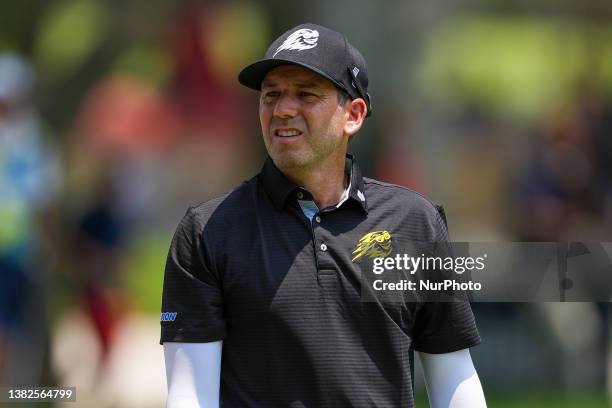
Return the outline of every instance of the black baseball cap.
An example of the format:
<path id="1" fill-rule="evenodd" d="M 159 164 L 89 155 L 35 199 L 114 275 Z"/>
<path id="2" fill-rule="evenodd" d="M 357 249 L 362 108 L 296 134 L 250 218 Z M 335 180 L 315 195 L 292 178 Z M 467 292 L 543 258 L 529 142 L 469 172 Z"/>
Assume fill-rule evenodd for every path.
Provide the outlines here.
<path id="1" fill-rule="evenodd" d="M 350 44 L 344 35 L 325 27 L 316 24 L 306 23 L 290 29 L 276 39 L 269 47 L 264 58 L 245 67 L 238 75 L 239 82 L 247 87 L 256 90 L 261 90 L 261 83 L 269 70 L 280 65 L 292 64 L 304 67 L 324 77 L 346 92 L 352 99 L 361 98 L 367 103 L 367 117 L 372 111 L 370 95 L 367 91 L 368 85 L 367 64 L 363 56 L 355 47 Z"/>

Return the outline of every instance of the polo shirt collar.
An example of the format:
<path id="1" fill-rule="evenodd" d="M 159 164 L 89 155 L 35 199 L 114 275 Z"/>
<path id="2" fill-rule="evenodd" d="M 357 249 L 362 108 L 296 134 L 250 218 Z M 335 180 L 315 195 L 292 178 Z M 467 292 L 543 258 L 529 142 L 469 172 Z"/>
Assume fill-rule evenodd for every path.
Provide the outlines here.
<path id="1" fill-rule="evenodd" d="M 354 158 L 352 154 L 347 154 L 347 166 L 350 166 L 350 186 L 349 197 L 353 199 L 358 202 L 366 213 L 368 212 L 367 199 L 365 195 L 365 190 L 363 178 L 361 171 Z"/>
<path id="2" fill-rule="evenodd" d="M 265 190 L 271 198 L 274 204 L 277 209 L 283 209 L 289 197 L 296 197 L 293 193 L 297 190 L 306 191 L 287 178 L 276 166 L 270 157 L 268 157 L 259 175 L 261 181 Z M 350 172 L 350 185 L 349 198 L 357 202 L 366 213 L 368 212 L 367 201 L 365 195 L 364 184 L 362 174 L 352 154 L 347 154 L 346 170 Z"/>
<path id="3" fill-rule="evenodd" d="M 276 166 L 270 157 L 268 157 L 259 176 L 264 188 L 272 200 L 276 208 L 282 209 L 288 197 L 299 187 L 286 177 Z"/>

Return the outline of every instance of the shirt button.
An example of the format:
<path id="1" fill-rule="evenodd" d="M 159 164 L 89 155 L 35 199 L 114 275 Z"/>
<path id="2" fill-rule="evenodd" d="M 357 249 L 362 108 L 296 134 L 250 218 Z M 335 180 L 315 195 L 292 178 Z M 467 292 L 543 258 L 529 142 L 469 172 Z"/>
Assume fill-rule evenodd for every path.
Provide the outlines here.
<path id="1" fill-rule="evenodd" d="M 321 220 L 320 216 L 317 215 L 315 218 L 316 222 L 319 223 L 321 222 Z"/>
<path id="2" fill-rule="evenodd" d="M 303 195 L 304 196 L 302 192 L 298 192 L 297 194 L 297 198 L 299 199 L 303 199 Z"/>
<path id="3" fill-rule="evenodd" d="M 327 249 L 327 245 L 324 243 L 323 242 L 320 246 L 321 251 L 325 252 Z"/>

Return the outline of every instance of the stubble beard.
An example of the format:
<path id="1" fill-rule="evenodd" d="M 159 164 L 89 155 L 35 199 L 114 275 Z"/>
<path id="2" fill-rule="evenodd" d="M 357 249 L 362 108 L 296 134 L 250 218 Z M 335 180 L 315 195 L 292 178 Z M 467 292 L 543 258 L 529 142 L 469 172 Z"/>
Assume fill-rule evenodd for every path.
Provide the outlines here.
<path id="1" fill-rule="evenodd" d="M 317 146 L 306 143 L 298 148 L 291 146 L 285 146 L 277 144 L 273 146 L 267 146 L 268 153 L 278 168 L 284 172 L 294 174 L 306 174 L 324 166 L 330 161 L 333 161 L 341 142 L 327 139 L 326 144 Z"/>

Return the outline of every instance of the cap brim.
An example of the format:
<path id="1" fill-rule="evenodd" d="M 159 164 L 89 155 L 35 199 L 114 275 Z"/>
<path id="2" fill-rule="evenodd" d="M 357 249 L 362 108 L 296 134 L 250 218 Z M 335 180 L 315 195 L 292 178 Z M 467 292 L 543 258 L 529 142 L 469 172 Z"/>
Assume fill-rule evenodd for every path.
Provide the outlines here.
<path id="1" fill-rule="evenodd" d="M 302 63 L 288 60 L 278 59 L 266 59 L 257 61 L 245 67 L 238 75 L 238 80 L 242 85 L 255 90 L 261 90 L 261 84 L 267 73 L 272 69 L 278 66 L 285 65 L 295 65 L 303 67 L 312 71 L 322 76 L 330 81 L 338 87 L 346 91 L 345 87 L 326 74 L 315 67 Z"/>

